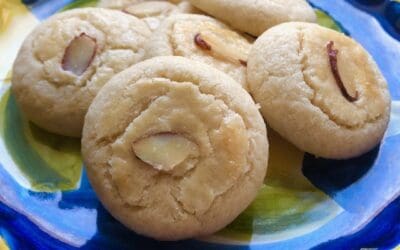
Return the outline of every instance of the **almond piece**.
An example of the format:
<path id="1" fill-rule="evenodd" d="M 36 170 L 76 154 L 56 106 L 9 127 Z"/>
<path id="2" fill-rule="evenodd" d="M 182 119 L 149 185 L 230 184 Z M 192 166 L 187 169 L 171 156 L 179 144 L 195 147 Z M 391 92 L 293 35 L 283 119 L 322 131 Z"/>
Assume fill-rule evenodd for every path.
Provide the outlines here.
<path id="1" fill-rule="evenodd" d="M 194 40 L 196 45 L 202 49 L 202 50 L 209 51 L 215 56 L 228 61 L 235 64 L 240 64 L 247 67 L 247 59 L 248 55 L 241 50 L 234 47 L 226 43 L 220 38 L 216 35 L 211 32 L 204 32 L 196 34 Z"/>
<path id="2" fill-rule="evenodd" d="M 71 41 L 65 51 L 62 61 L 62 70 L 69 71 L 79 76 L 83 74 L 91 64 L 96 54 L 97 48 L 97 40 L 89 36 L 84 33 L 82 33 Z"/>
<path id="3" fill-rule="evenodd" d="M 203 39 L 200 33 L 199 33 L 195 35 L 194 40 L 195 44 L 203 50 L 206 50 L 211 51 L 212 47 Z"/>
<path id="4" fill-rule="evenodd" d="M 183 162 L 191 156 L 198 156 L 198 146 L 193 142 L 178 134 L 172 133 L 160 133 L 139 140 L 133 143 L 133 150 L 137 157 L 144 162 L 150 165 L 156 169 L 162 171 L 170 171 Z"/>
<path id="5" fill-rule="evenodd" d="M 326 45 L 327 47 L 327 51 L 329 59 L 331 70 L 332 73 L 335 79 L 335 81 L 339 88 L 343 96 L 350 102 L 354 102 L 358 100 L 359 99 L 359 95 L 357 91 L 356 91 L 354 96 L 350 95 L 345 86 L 341 78 L 338 67 L 338 56 L 339 50 L 333 48 L 335 42 L 331 41 Z"/>

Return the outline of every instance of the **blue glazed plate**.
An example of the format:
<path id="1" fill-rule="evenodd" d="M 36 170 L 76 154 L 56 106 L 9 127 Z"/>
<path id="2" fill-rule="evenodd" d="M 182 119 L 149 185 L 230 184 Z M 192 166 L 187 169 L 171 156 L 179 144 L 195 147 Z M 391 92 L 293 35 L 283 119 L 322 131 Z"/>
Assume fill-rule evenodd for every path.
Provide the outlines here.
<path id="1" fill-rule="evenodd" d="M 0 196 L 0 249 L 212 249 L 352 249 L 369 248 L 392 249 L 400 244 L 400 44 L 400 1 L 310 0 L 317 10 L 320 24 L 346 33 L 361 43 L 373 56 L 387 79 L 392 97 L 392 113 L 388 130 L 382 143 L 370 152 L 358 158 L 345 161 L 319 159 L 300 151 L 269 129 L 269 139 L 271 146 L 269 169 L 265 182 L 256 200 L 228 227 L 212 236 L 180 242 L 159 242 L 134 234 L 111 217 L 100 204 L 90 186 L 82 166 L 79 141 L 54 135 L 40 129 L 26 120 L 20 112 L 10 91 L 10 70 L 17 51 L 25 36 L 41 21 L 55 13 L 66 9 L 96 5 L 97 0 L 50 0 L 28 1 L 24 4 L 17 0 L 0 0 Z"/>

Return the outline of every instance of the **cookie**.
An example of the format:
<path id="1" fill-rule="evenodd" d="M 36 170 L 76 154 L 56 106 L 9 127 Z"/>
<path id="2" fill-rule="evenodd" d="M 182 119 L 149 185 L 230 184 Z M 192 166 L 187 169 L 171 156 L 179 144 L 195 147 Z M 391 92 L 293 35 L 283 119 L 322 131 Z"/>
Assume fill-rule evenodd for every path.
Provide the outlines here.
<path id="1" fill-rule="evenodd" d="M 206 16 L 190 14 L 180 14 L 171 16 L 165 20 L 156 32 L 154 32 L 145 48 L 146 52 L 145 58 L 150 58 L 158 56 L 181 56 L 210 65 L 226 73 L 239 83 L 247 90 L 246 77 L 246 66 L 248 54 L 251 48 L 252 40 L 233 30 L 224 24 L 215 19 Z"/>
<path id="2" fill-rule="evenodd" d="M 268 158 L 268 144 L 265 125 L 263 119 L 250 95 L 225 74 L 207 65 L 180 57 L 158 57 L 140 63 L 122 72 L 110 80 L 100 92 L 93 102 L 86 117 L 82 141 L 82 151 L 89 179 L 99 198 L 111 214 L 121 222 L 138 233 L 161 240 L 176 240 L 211 234 L 223 228 L 242 212 L 255 197 L 263 182 L 266 171 Z"/>
<path id="3" fill-rule="evenodd" d="M 316 22 L 316 16 L 310 5 L 304 0 L 261 0 L 257 1 L 247 0 L 234 1 L 230 0 L 189 0 L 193 5 L 208 14 L 228 23 L 231 26 L 239 30 L 255 36 L 259 36 L 265 31 L 270 28 L 281 23 L 293 21 Z"/>
<path id="4" fill-rule="evenodd" d="M 338 32 L 311 23 L 285 23 L 272 28 L 256 40 L 249 57 L 248 66 L 248 80 L 251 92 L 256 101 L 261 105 L 261 111 L 268 124 L 281 135 L 301 149 L 317 156 L 336 159 L 344 159 L 358 156 L 368 151 L 378 144 L 382 138 L 387 127 L 390 111 L 390 97 L 385 80 L 372 58 L 364 48 L 352 39 Z"/>
<path id="5" fill-rule="evenodd" d="M 27 37 L 20 50 L 13 67 L 12 90 L 20 107 L 28 118 L 39 126 L 51 132 L 67 136 L 80 137 L 85 114 L 91 102 L 101 87 L 115 74 L 142 60 L 144 53 L 143 47 L 151 33 L 145 23 L 136 18 L 118 11 L 96 8 L 87 8 L 69 11 L 54 16 L 41 24 Z"/>

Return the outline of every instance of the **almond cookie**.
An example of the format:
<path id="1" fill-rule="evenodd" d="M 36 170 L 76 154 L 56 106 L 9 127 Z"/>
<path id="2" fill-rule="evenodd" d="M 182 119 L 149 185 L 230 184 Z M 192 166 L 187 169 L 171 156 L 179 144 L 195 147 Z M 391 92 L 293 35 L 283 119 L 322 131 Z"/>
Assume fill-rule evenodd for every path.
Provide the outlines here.
<path id="1" fill-rule="evenodd" d="M 275 130 L 302 150 L 321 157 L 337 159 L 343 159 L 358 156 L 368 151 L 378 144 L 383 136 L 388 124 L 390 112 L 390 97 L 385 80 L 374 61 L 365 49 L 354 40 L 338 32 L 311 23 L 285 23 L 277 26 L 269 30 L 256 41 L 249 56 L 248 69 L 248 80 L 251 92 L 256 101 L 261 105 L 261 110 L 268 124 Z"/>
<path id="2" fill-rule="evenodd" d="M 91 102 L 101 87 L 114 75 L 141 60 L 144 54 L 143 46 L 151 34 L 145 23 L 135 17 L 113 10 L 89 8 L 65 12 L 56 15 L 41 24 L 27 37 L 22 46 L 13 67 L 12 89 L 19 105 L 29 119 L 39 126 L 49 131 L 66 136 L 80 137 L 85 114 Z"/>
<path id="3" fill-rule="evenodd" d="M 228 24 L 237 29 L 255 36 L 259 36 L 266 30 L 281 23 L 293 21 L 316 22 L 316 16 L 311 6 L 304 0 L 260 0 L 256 1 L 246 0 L 235 1 L 229 0 L 189 0 L 193 5 L 208 14 L 228 23 Z"/>
<path id="4" fill-rule="evenodd" d="M 172 15 L 164 21 L 158 30 L 154 32 L 145 48 L 146 52 L 145 58 L 149 58 L 159 56 L 181 56 L 210 65 L 226 73 L 239 83 L 247 90 L 246 79 L 246 67 L 248 55 L 251 48 L 252 40 L 233 30 L 224 24 L 215 19 L 206 16 L 189 14 Z"/>
<path id="5" fill-rule="evenodd" d="M 122 72 L 110 80 L 100 92 L 90 107 L 85 120 L 82 142 L 82 151 L 89 179 L 99 198 L 112 215 L 128 227 L 140 234 L 162 240 L 176 240 L 211 234 L 223 228 L 239 215 L 253 200 L 262 184 L 266 173 L 268 157 L 268 144 L 265 125 L 256 105 L 249 94 L 224 73 L 204 64 L 180 57 L 158 57 L 140 63 Z"/>

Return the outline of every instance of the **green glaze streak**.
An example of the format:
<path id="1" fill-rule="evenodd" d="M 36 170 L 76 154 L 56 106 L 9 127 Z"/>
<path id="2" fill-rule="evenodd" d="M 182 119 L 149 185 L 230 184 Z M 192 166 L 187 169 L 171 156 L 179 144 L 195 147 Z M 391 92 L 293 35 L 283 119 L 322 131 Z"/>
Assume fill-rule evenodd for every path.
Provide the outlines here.
<path id="1" fill-rule="evenodd" d="M 64 11 L 77 8 L 89 7 L 93 7 L 97 6 L 98 0 L 77 0 L 67 5 L 60 11 Z"/>
<path id="2" fill-rule="evenodd" d="M 5 119 L 4 111 L 5 113 L 6 108 L 10 93 L 8 90 L 3 96 L 0 101 L 0 131 L 3 132 L 4 132 L 4 127 Z"/>
<path id="3" fill-rule="evenodd" d="M 309 192 L 265 185 L 260 191 L 256 199 L 245 212 L 240 215 L 236 220 L 220 233 L 221 236 L 226 236 L 233 237 L 238 240 L 246 241 L 249 240 L 252 234 L 264 235 L 265 234 L 276 234 L 290 229 L 297 226 L 310 224 L 317 220 L 322 219 L 330 214 L 329 210 L 325 211 L 325 214 L 314 216 L 311 211 L 315 209 L 319 204 L 324 202 L 327 198 L 324 194 L 317 190 L 309 191 Z"/>
<path id="4" fill-rule="evenodd" d="M 69 138 L 52 134 L 41 129 L 25 120 L 18 109 L 15 99 L 13 95 L 6 94 L 0 104 L 6 103 L 3 121 L 3 137 L 7 148 L 14 161 L 21 171 L 30 182 L 34 190 L 41 191 L 71 190 L 75 188 L 80 179 L 82 167 L 82 162 L 80 154 L 80 143 L 79 139 Z"/>
<path id="5" fill-rule="evenodd" d="M 335 30 L 340 32 L 344 32 L 343 31 L 338 23 L 327 13 L 321 10 L 317 9 L 315 10 L 317 17 L 317 23 L 322 26 Z"/>

